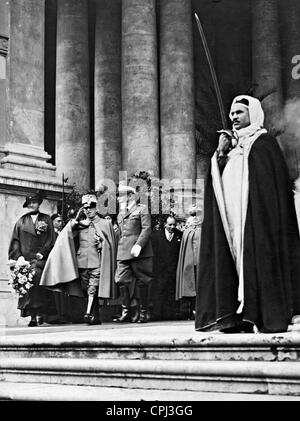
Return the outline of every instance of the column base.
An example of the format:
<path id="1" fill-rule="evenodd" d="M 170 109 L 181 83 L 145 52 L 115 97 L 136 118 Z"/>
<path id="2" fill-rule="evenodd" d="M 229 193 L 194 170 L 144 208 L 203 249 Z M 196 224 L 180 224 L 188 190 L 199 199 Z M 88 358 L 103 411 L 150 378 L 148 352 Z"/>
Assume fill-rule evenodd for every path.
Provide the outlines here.
<path id="1" fill-rule="evenodd" d="M 51 176 L 55 177 L 55 173 L 56 167 L 46 161 L 52 158 L 49 154 L 39 147 L 26 144 L 16 143 L 9 143 L 3 146 L 0 151 L 3 156 L 0 162 L 0 168 L 9 169 L 19 171 L 35 173 L 42 170 L 44 175 Z"/>
<path id="2" fill-rule="evenodd" d="M 20 216 L 26 213 L 27 209 L 23 207 L 25 196 L 37 190 L 43 191 L 45 198 L 41 205 L 41 211 L 50 215 L 57 211 L 57 202 L 62 198 L 62 185 L 61 180 L 56 177 L 55 167 L 45 161 L 45 158 L 50 156 L 41 150 L 41 156 L 36 155 L 32 157 L 28 154 L 29 148 L 23 147 L 14 153 L 8 154 L 1 160 L 0 167 L 0 228 L 1 236 L 0 259 L 0 325 L 11 326 L 23 326 L 28 324 L 28 318 L 21 318 L 19 309 L 17 311 L 17 297 L 11 293 L 8 286 L 9 270 L 7 266 L 8 256 L 8 250 L 11 236 L 14 225 Z M 65 193 L 70 193 L 72 190 L 70 186 L 65 186 Z M 22 155 L 24 160 L 20 162 Z M 35 148 L 37 153 L 39 148 Z M 32 166 L 35 162 L 36 166 Z"/>

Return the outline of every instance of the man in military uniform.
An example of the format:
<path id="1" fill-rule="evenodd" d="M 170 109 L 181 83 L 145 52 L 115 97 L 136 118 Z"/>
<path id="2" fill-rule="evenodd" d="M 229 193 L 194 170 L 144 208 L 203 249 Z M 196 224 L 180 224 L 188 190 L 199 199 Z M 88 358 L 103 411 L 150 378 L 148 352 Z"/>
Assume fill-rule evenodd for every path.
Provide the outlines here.
<path id="1" fill-rule="evenodd" d="M 139 316 L 134 320 L 140 323 L 146 323 L 148 320 L 147 314 L 148 310 L 148 295 L 149 285 L 152 279 L 152 263 L 153 253 L 150 239 L 151 235 L 151 218 L 148 210 L 145 205 L 137 203 L 135 197 L 136 192 L 134 188 L 129 186 L 120 185 L 119 190 L 119 194 L 120 212 L 118 216 L 118 221 L 121 237 L 118 245 L 117 258 L 117 262 L 116 281 L 119 286 L 120 294 L 122 302 L 122 315 L 114 321 L 121 322 L 127 322 L 131 321 L 130 308 L 130 294 L 129 287 L 132 282 L 136 282 L 137 295 L 140 297 L 140 303 Z"/>
<path id="2" fill-rule="evenodd" d="M 78 216 L 72 223 L 72 228 L 78 236 L 77 263 L 82 288 L 87 294 L 88 297 L 87 310 L 83 320 L 88 324 L 101 324 L 99 304 L 98 298 L 102 297 L 101 291 L 99 291 L 99 282 L 101 278 L 108 285 L 105 289 L 111 289 L 109 284 L 110 282 L 109 276 L 105 275 L 105 279 L 103 279 L 107 266 L 111 266 L 111 254 L 113 246 L 112 233 L 113 231 L 110 223 L 104 219 L 100 218 L 96 208 L 97 202 L 96 196 L 92 194 L 87 194 L 82 197 L 82 208 L 86 217 L 84 220 L 79 220 L 80 210 Z M 105 247 L 109 249 L 105 252 Z"/>
<path id="3" fill-rule="evenodd" d="M 115 299 L 115 284 L 114 280 L 116 264 L 116 242 L 113 228 L 111 222 L 107 221 L 98 214 L 97 209 L 97 196 L 91 192 L 82 197 L 82 206 L 78 212 L 76 218 L 69 221 L 58 237 L 54 247 L 49 255 L 41 281 L 41 285 L 49 287 L 54 287 L 59 290 L 67 291 L 70 296 L 79 297 L 87 296 L 87 307 L 84 322 L 90 325 L 101 324 L 100 306 L 105 305 L 107 299 Z"/>

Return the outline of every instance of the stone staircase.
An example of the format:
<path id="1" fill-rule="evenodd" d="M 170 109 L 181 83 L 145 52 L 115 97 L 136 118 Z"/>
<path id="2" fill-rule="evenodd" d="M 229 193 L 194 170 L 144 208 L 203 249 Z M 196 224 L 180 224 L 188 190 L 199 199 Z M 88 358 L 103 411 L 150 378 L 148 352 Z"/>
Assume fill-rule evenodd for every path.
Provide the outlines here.
<path id="1" fill-rule="evenodd" d="M 88 388 L 94 397 L 96 390 L 107 390 L 106 398 L 117 388 L 127 392 L 127 397 L 132 392 L 136 400 L 147 391 L 155 391 L 158 398 L 168 391 L 174 398 L 176 391 L 180 400 L 201 397 L 203 393 L 228 394 L 243 394 L 253 396 L 253 400 L 259 396 L 293 396 L 300 400 L 300 332 L 293 331 L 282 334 L 242 334 L 228 335 L 217 333 L 206 334 L 195 332 L 192 322 L 171 322 L 162 324 L 152 323 L 143 326 L 129 325 L 122 326 L 104 325 L 97 327 L 85 327 L 80 330 L 69 331 L 66 327 L 58 329 L 48 328 L 33 329 L 31 335 L 29 328 L 17 334 L 10 333 L 0 337 L 0 398 L 7 399 L 7 390 L 14 385 L 21 383 L 23 396 L 26 385 L 39 384 L 52 390 L 54 385 L 65 390 L 69 387 L 74 388 L 75 397 L 80 388 Z"/>

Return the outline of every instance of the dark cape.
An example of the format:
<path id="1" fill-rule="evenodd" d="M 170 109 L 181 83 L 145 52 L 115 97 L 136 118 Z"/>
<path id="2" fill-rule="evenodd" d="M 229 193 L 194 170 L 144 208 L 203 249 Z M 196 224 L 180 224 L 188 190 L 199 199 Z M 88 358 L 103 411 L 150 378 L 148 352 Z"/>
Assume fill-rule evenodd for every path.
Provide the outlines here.
<path id="1" fill-rule="evenodd" d="M 293 315 L 300 314 L 300 242 L 292 190 L 292 184 L 289 178 L 287 167 L 277 140 L 268 134 L 263 134 L 253 143 L 248 160 L 249 168 L 249 196 L 244 235 L 244 305 L 242 319 L 252 322 L 261 330 L 267 332 L 286 331 Z M 226 327 L 226 321 L 235 316 L 239 306 L 238 297 L 238 276 L 225 234 L 213 188 L 210 174 L 205 186 L 204 215 L 200 252 L 200 265 L 197 286 L 196 317 L 195 324 L 196 330 L 212 330 Z"/>
<path id="2" fill-rule="evenodd" d="M 34 286 L 23 296 L 18 299 L 18 309 L 21 309 L 21 317 L 27 317 L 36 312 L 47 312 L 45 307 L 48 296 L 47 292 L 43 288 L 39 287 L 39 283 L 46 260 L 54 244 L 55 238 L 53 224 L 49 215 L 40 212 L 34 225 L 31 215 L 29 213 L 22 216 L 16 223 L 14 227 L 9 247 L 8 258 L 16 260 L 21 256 L 31 263 L 35 270 L 35 274 L 33 278 Z M 37 224 L 42 221 L 47 224 L 47 229 L 39 234 L 36 231 Z M 43 260 L 37 260 L 36 254 L 40 252 L 43 256 Z"/>
<path id="3" fill-rule="evenodd" d="M 76 251 L 78 245 L 76 241 L 76 228 L 72 229 L 71 221 L 69 222 L 60 233 L 47 261 L 39 284 L 55 291 L 63 291 L 70 295 L 77 297 L 84 297 L 84 294 L 80 287 L 78 266 L 77 262 Z M 99 264 L 101 268 L 98 292 L 98 298 L 105 299 L 114 299 L 116 296 L 116 286 L 114 280 L 116 265 L 116 240 L 112 224 L 101 218 L 94 223 L 96 231 L 104 238 Z"/>

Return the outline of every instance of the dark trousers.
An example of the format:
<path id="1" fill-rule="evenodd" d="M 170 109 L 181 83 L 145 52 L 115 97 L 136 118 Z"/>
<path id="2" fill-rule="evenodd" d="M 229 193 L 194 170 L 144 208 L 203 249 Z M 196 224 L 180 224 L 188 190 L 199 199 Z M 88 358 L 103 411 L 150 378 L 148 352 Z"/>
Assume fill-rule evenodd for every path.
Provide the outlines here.
<path id="1" fill-rule="evenodd" d="M 120 285 L 128 285 L 136 278 L 136 283 L 138 287 L 145 287 L 149 285 L 152 280 L 152 257 L 147 257 L 143 258 L 140 258 L 128 260 L 118 261 L 117 264 L 116 276 L 115 281 Z"/>
<path id="2" fill-rule="evenodd" d="M 167 274 L 159 273 L 157 277 L 154 280 L 151 286 L 151 298 L 153 306 L 152 315 L 155 320 L 173 320 L 178 318 L 179 308 L 179 302 L 177 302 L 175 298 L 176 280 L 176 273 L 171 274 Z"/>

